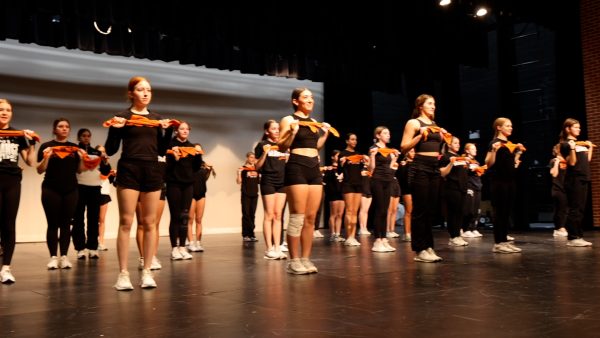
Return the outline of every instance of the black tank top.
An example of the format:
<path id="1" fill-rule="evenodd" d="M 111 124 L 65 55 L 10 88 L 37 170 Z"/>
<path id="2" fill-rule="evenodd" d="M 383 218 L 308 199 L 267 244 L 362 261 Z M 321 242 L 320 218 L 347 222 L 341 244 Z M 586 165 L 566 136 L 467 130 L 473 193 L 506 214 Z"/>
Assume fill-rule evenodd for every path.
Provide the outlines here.
<path id="1" fill-rule="evenodd" d="M 314 132 L 310 130 L 310 127 L 306 126 L 299 126 L 299 129 L 293 140 L 292 144 L 290 146 L 290 150 L 298 148 L 312 148 L 317 149 L 317 145 L 319 137 L 319 132 Z M 301 121 L 314 122 L 314 120 L 309 117 L 305 118 L 300 117 L 292 113 L 291 117 L 295 120 Z"/>
<path id="2" fill-rule="evenodd" d="M 429 152 L 440 152 L 441 149 L 442 139 L 441 133 L 437 132 L 438 133 L 433 133 L 429 132 L 428 136 L 426 141 L 420 140 L 418 144 L 414 148 L 416 153 Z M 430 124 L 428 124 L 418 119 L 416 120 L 420 123 L 420 127 L 438 126 L 433 120 Z"/>

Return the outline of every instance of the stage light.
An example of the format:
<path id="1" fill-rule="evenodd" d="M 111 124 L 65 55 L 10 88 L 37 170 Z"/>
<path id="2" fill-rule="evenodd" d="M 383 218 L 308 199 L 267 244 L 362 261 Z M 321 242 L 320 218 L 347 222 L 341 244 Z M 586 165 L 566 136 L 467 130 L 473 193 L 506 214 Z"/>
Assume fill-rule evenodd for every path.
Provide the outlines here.
<path id="1" fill-rule="evenodd" d="M 440 6 L 446 6 L 451 4 L 451 0 L 440 0 L 439 3 Z"/>
<path id="2" fill-rule="evenodd" d="M 94 26 L 97 32 L 104 35 L 109 35 L 112 31 L 112 25 L 111 27 L 110 25 L 106 31 L 102 31 L 99 27 L 96 21 L 94 21 Z"/>
<path id="3" fill-rule="evenodd" d="M 488 11 L 485 7 L 479 7 L 476 11 L 475 17 L 482 17 L 486 15 L 487 15 Z"/>

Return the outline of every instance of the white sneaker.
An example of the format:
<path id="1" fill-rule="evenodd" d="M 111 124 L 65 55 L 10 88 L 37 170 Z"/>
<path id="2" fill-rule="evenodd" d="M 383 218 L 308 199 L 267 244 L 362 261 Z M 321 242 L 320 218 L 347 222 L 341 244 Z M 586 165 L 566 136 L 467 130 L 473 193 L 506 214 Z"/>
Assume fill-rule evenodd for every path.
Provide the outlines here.
<path id="1" fill-rule="evenodd" d="M 276 251 L 279 256 L 279 259 L 287 259 L 288 257 L 285 253 L 281 251 L 281 246 L 279 250 L 280 251 Z"/>
<path id="2" fill-rule="evenodd" d="M 171 256 L 171 260 L 182 260 L 183 258 L 183 257 L 178 247 L 173 247 L 172 250 Z"/>
<path id="3" fill-rule="evenodd" d="M 182 257 L 182 259 L 187 260 L 189 260 L 193 258 L 193 256 L 189 253 L 185 247 L 179 247 L 179 251 Z"/>
<path id="4" fill-rule="evenodd" d="M 403 240 L 403 241 L 410 242 L 411 242 L 412 238 L 411 239 L 411 234 L 409 233 L 407 234 L 405 234 Z"/>
<path id="5" fill-rule="evenodd" d="M 148 269 L 144 269 L 143 271 L 142 269 L 142 275 L 140 285 L 143 288 L 155 288 L 158 286 L 153 278 L 152 272 Z"/>
<path id="6" fill-rule="evenodd" d="M 483 237 L 483 235 L 479 232 L 477 231 L 479 230 L 473 230 L 472 232 L 476 238 L 479 237 Z"/>
<path id="7" fill-rule="evenodd" d="M 476 237 L 472 231 L 466 231 L 461 234 L 461 237 L 466 238 L 472 238 Z"/>
<path id="8" fill-rule="evenodd" d="M 280 259 L 280 257 L 279 253 L 275 251 L 273 247 L 266 251 L 265 252 L 264 259 L 275 260 Z"/>
<path id="9" fill-rule="evenodd" d="M 468 244 L 468 242 L 464 241 L 461 236 L 456 236 L 458 237 L 451 238 L 448 243 L 449 246 L 456 246 L 454 247 L 467 246 Z"/>
<path id="10" fill-rule="evenodd" d="M 282 252 L 289 252 L 289 250 L 286 242 L 284 241 L 281 245 L 280 247 Z"/>
<path id="11" fill-rule="evenodd" d="M 432 256 L 435 260 L 435 262 L 438 262 L 443 260 L 442 257 L 438 256 L 434 250 L 434 249 L 430 247 L 431 248 L 426 249 L 430 256 Z"/>
<path id="12" fill-rule="evenodd" d="M 6 265 L 4 265 L 0 271 L 0 282 L 3 283 L 7 284 L 9 283 L 13 283 L 16 281 L 14 276 L 12 274 L 10 268 L 10 266 Z"/>
<path id="13" fill-rule="evenodd" d="M 72 268 L 72 264 L 71 263 L 66 255 L 64 255 L 60 257 L 59 263 L 59 267 L 62 269 L 67 269 Z"/>
<path id="14" fill-rule="evenodd" d="M 100 251 L 107 251 L 108 249 L 105 245 L 101 244 L 99 244 L 97 250 Z"/>
<path id="15" fill-rule="evenodd" d="M 506 245 L 507 242 L 501 242 L 503 243 L 494 244 L 492 251 L 495 253 L 499 253 L 506 254 L 515 253 L 515 251 L 511 248 Z"/>
<path id="16" fill-rule="evenodd" d="M 314 230 L 313 235 L 314 238 L 324 238 L 324 235 L 318 230 Z"/>
<path id="17" fill-rule="evenodd" d="M 308 272 L 309 273 L 317 273 L 318 271 L 317 267 L 315 266 L 313 262 L 308 259 L 310 258 L 300 258 L 301 263 L 302 263 Z"/>
<path id="18" fill-rule="evenodd" d="M 143 257 L 139 257 L 138 262 L 138 268 L 139 270 L 143 270 L 144 268 L 144 259 Z"/>
<path id="19" fill-rule="evenodd" d="M 346 240 L 344 244 L 344 245 L 349 246 L 360 246 L 361 244 L 354 238 L 352 237 L 347 239 Z"/>
<path id="20" fill-rule="evenodd" d="M 77 259 L 85 259 L 86 257 L 86 249 L 82 250 L 77 251 Z"/>
<path id="21" fill-rule="evenodd" d="M 382 241 L 380 240 L 376 240 L 373 245 L 371 251 L 381 253 L 388 252 L 388 249 L 384 246 Z"/>
<path id="22" fill-rule="evenodd" d="M 515 239 L 515 238 L 509 235 L 507 235 L 507 240 L 510 241 L 514 241 Z"/>
<path id="23" fill-rule="evenodd" d="M 513 250 L 514 253 L 518 253 L 522 252 L 522 249 L 509 242 L 506 242 L 505 245 L 509 247 L 509 248 Z"/>
<path id="24" fill-rule="evenodd" d="M 129 274 L 127 271 L 123 271 L 119 273 L 118 279 L 116 283 L 113 287 L 117 290 L 120 291 L 133 290 L 133 286 L 130 280 Z"/>
<path id="25" fill-rule="evenodd" d="M 98 250 L 89 250 L 89 258 L 92 259 L 97 259 L 99 258 L 99 254 Z"/>
<path id="26" fill-rule="evenodd" d="M 592 243 L 584 240 L 581 238 L 576 238 L 578 239 L 569 240 L 566 245 L 572 247 L 585 247 L 592 246 Z"/>
<path id="27" fill-rule="evenodd" d="M 160 262 L 157 258 L 156 256 L 153 256 L 151 264 L 151 270 L 158 270 L 162 269 L 162 266 Z"/>
<path id="28" fill-rule="evenodd" d="M 382 242 L 385 249 L 387 249 L 388 252 L 395 252 L 396 250 L 395 248 L 390 245 L 387 239 L 384 239 Z"/>
<path id="29" fill-rule="evenodd" d="M 568 236 L 568 232 L 563 230 L 554 230 L 553 233 L 553 237 L 566 237 Z"/>
<path id="30" fill-rule="evenodd" d="M 436 262 L 436 258 L 430 255 L 430 254 L 427 250 L 423 250 L 419 252 L 417 256 L 414 257 L 414 261 L 420 262 L 431 263 Z"/>
<path id="31" fill-rule="evenodd" d="M 52 256 L 48 264 L 47 263 L 47 268 L 50 270 L 58 269 L 58 260 L 57 256 Z"/>
<path id="32" fill-rule="evenodd" d="M 295 258 L 290 260 L 287 266 L 287 272 L 293 274 L 307 274 L 309 273 L 307 269 L 303 263 L 302 262 L 300 258 Z"/>
<path id="33" fill-rule="evenodd" d="M 197 241 L 196 244 L 196 250 L 197 248 L 196 252 L 203 252 L 204 250 L 203 245 L 202 247 L 201 242 Z"/>
<path id="34" fill-rule="evenodd" d="M 361 228 L 360 233 L 361 236 L 371 235 L 371 231 L 370 233 L 367 229 L 362 230 Z"/>

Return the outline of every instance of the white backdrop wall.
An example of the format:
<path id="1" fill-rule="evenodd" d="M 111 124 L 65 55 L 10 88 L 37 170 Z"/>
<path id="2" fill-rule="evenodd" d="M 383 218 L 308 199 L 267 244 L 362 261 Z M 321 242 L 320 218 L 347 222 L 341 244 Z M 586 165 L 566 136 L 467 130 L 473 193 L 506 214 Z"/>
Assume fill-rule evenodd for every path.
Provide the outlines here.
<path id="1" fill-rule="evenodd" d="M 199 67 L 116 56 L 101 55 L 80 51 L 21 44 L 9 40 L 0 42 L 0 98 L 7 98 L 14 105 L 12 126 L 18 129 L 32 129 L 41 135 L 43 142 L 51 139 L 52 121 L 60 116 L 71 120 L 71 141 L 76 142 L 76 133 L 79 128 L 89 128 L 92 132 L 92 145 L 104 144 L 107 132 L 100 124 L 115 113 L 127 108 L 126 86 L 130 77 L 140 75 L 148 78 L 153 88 L 153 99 L 150 109 L 166 117 L 187 120 L 192 127 L 190 141 L 202 143 L 205 152 L 204 159 L 215 166 L 217 177 L 209 179 L 204 222 L 204 233 L 241 232 L 240 188 L 235 182 L 236 170 L 244 161 L 246 152 L 251 151 L 262 135 L 262 124 L 269 119 L 280 119 L 291 112 L 290 94 L 295 87 L 309 87 L 316 98 L 315 119 L 322 120 L 323 87 L 320 83 L 215 70 Z M 21 163 L 24 168 L 20 211 L 17 218 L 17 242 L 44 241 L 47 225 L 41 202 L 41 184 L 43 177 Z M 107 217 L 106 238 L 116 238 L 118 224 L 118 211 L 114 187 Z M 161 235 L 167 235 L 170 216 L 167 205 L 160 224 Z M 262 205 L 259 201 L 256 218 L 257 231 L 262 231 Z M 119 153 L 111 158 L 111 164 L 116 168 Z"/>

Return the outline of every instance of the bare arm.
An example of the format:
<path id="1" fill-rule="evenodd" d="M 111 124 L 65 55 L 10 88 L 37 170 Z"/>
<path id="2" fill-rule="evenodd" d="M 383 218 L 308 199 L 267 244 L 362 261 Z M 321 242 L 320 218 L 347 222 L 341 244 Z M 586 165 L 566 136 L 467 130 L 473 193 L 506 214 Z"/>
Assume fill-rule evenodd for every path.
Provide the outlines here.
<path id="1" fill-rule="evenodd" d="M 492 149 L 486 153 L 485 164 L 486 164 L 488 168 L 490 168 L 494 165 L 496 158 L 496 153 L 498 149 L 501 145 L 501 142 L 497 142 L 492 145 Z"/>
<path id="2" fill-rule="evenodd" d="M 550 173 L 552 177 L 557 177 L 559 173 L 559 164 L 560 160 L 557 158 L 555 158 L 552 166 L 550 169 Z"/>
<path id="3" fill-rule="evenodd" d="M 422 138 L 422 134 L 418 133 L 420 128 L 420 123 L 416 119 L 412 119 L 407 122 L 405 126 L 401 143 L 401 152 L 405 154 L 411 149 L 415 147 Z"/>
<path id="4" fill-rule="evenodd" d="M 286 151 L 291 145 L 298 130 L 299 126 L 297 122 L 290 116 L 287 116 L 281 119 L 280 126 L 280 138 L 278 142 L 279 149 L 282 151 Z"/>

